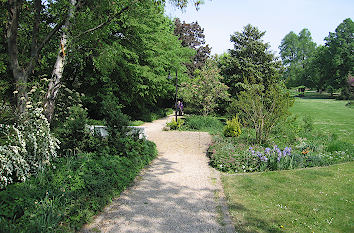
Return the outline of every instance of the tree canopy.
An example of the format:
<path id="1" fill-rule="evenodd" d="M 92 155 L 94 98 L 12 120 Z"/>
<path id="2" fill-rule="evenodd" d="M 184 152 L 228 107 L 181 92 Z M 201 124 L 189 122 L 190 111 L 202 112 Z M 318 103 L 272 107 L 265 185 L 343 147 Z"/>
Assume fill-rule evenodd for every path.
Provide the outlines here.
<path id="1" fill-rule="evenodd" d="M 192 58 L 192 62 L 186 64 L 188 71 L 189 76 L 192 77 L 197 69 L 201 70 L 205 64 L 210 55 L 211 51 L 208 44 L 206 44 L 205 38 L 204 31 L 198 23 L 199 22 L 194 22 L 190 23 L 182 22 L 177 18 L 175 21 L 175 28 L 174 32 L 178 37 L 181 42 L 183 47 L 188 47 L 194 50 L 196 54 Z"/>
<path id="2" fill-rule="evenodd" d="M 304 80 L 306 79 L 304 71 L 305 70 L 306 60 L 312 56 L 316 48 L 316 44 L 312 40 L 311 34 L 308 29 L 304 29 L 300 31 L 298 35 L 293 32 L 288 33 L 283 39 L 279 47 L 280 51 L 280 55 L 284 64 L 286 68 L 284 74 L 284 78 L 289 86 L 297 86 L 304 85 Z"/>
<path id="3" fill-rule="evenodd" d="M 282 67 L 280 61 L 278 61 L 274 54 L 269 49 L 269 44 L 263 42 L 262 38 L 266 32 L 261 32 L 258 28 L 251 25 L 246 25 L 241 32 L 236 32 L 229 38 L 234 44 L 234 48 L 229 50 L 229 53 L 219 58 L 219 65 L 221 69 L 221 73 L 225 78 L 224 83 L 230 88 L 229 91 L 232 97 L 236 97 L 239 92 L 243 90 L 242 84 L 262 84 L 266 88 L 277 81 Z"/>

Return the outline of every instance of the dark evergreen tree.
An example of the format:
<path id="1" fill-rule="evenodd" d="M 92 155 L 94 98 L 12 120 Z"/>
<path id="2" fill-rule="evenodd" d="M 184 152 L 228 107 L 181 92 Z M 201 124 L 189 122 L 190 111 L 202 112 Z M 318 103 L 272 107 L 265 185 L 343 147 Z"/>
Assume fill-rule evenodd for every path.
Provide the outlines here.
<path id="1" fill-rule="evenodd" d="M 219 65 L 221 69 L 225 84 L 230 87 L 229 91 L 232 97 L 236 97 L 238 93 L 244 89 L 243 84 L 262 84 L 266 89 L 274 83 L 278 81 L 282 65 L 281 64 L 269 49 L 269 44 L 263 42 L 262 38 L 266 32 L 261 32 L 258 28 L 251 25 L 244 26 L 243 32 L 236 32 L 232 35 L 230 40 L 234 43 L 234 48 L 228 51 L 229 53 L 219 58 Z"/>

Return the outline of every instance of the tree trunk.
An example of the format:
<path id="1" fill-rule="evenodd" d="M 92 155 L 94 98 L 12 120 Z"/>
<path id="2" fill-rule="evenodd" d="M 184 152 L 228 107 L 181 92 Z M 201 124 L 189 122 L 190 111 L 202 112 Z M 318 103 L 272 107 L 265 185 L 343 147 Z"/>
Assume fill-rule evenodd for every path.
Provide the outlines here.
<path id="1" fill-rule="evenodd" d="M 70 9 L 64 25 L 59 48 L 59 53 L 58 53 L 56 62 L 54 66 L 52 74 L 51 79 L 48 85 L 48 90 L 45 99 L 44 109 L 44 113 L 49 122 L 51 122 L 53 118 L 55 106 L 55 101 L 57 97 L 61 84 L 61 80 L 63 73 L 66 60 L 66 53 L 68 45 L 68 38 L 70 37 L 68 32 L 71 25 L 71 20 L 73 19 L 76 8 L 77 0 L 71 0 L 71 7 Z"/>
<path id="2" fill-rule="evenodd" d="M 22 1 L 10 0 L 8 2 L 9 19 L 7 31 L 7 42 L 9 58 L 10 67 L 11 67 L 16 86 L 16 104 L 18 113 L 21 113 L 25 111 L 25 106 L 27 98 L 27 80 L 28 74 L 20 67 L 18 59 L 18 50 L 17 43 L 18 29 L 20 9 L 23 3 Z"/>

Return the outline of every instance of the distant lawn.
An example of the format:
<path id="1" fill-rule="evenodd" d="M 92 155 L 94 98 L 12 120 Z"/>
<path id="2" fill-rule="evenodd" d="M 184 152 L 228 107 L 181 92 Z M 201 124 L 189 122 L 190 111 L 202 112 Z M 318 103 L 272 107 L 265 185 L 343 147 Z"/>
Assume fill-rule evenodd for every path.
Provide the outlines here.
<path id="1" fill-rule="evenodd" d="M 295 103 L 291 110 L 292 112 L 301 116 L 305 114 L 310 115 L 313 119 L 315 128 L 323 131 L 329 134 L 336 133 L 339 137 L 339 139 L 352 143 L 354 143 L 354 109 L 345 106 L 349 101 L 341 101 L 330 99 L 308 99 L 296 98 Z"/>
<path id="2" fill-rule="evenodd" d="M 226 196 L 228 200 L 229 208 L 237 232 L 343 232 L 354 232 L 354 187 L 353 183 L 354 171 L 354 162 L 339 164 L 327 167 L 293 170 L 271 172 L 231 175 L 223 175 L 222 179 Z"/>

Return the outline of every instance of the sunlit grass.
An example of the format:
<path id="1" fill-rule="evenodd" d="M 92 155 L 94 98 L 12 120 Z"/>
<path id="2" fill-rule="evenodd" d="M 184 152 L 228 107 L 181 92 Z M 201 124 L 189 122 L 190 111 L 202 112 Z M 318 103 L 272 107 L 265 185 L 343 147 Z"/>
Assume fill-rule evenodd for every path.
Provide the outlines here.
<path id="1" fill-rule="evenodd" d="M 354 195 L 354 186 L 352 180 L 354 176 L 354 162 L 340 164 L 327 167 L 293 170 L 236 175 L 223 175 L 222 179 L 230 210 L 237 232 L 354 232 L 353 218 L 354 214 L 354 207 L 353 203 Z"/>
<path id="2" fill-rule="evenodd" d="M 347 142 L 354 143 L 354 109 L 345 106 L 349 101 L 340 101 L 332 99 L 306 99 L 296 98 L 295 104 L 291 109 L 292 112 L 299 115 L 299 116 L 308 115 L 312 117 L 314 121 L 314 126 L 315 128 L 328 134 L 334 133 L 338 135 L 339 139 Z"/>

